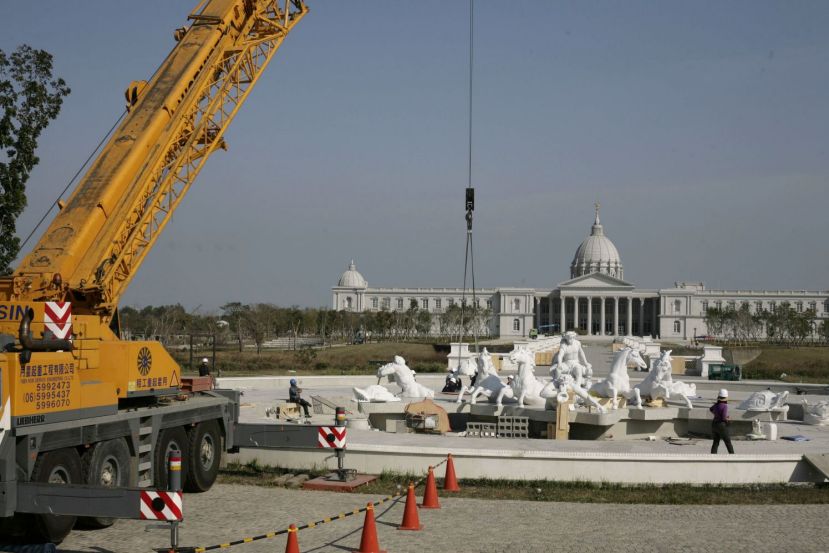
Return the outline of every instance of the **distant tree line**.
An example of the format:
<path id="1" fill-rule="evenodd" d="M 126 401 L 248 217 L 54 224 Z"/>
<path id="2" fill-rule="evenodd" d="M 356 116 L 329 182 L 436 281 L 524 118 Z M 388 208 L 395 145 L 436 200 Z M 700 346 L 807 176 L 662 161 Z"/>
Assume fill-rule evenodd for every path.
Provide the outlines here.
<path id="1" fill-rule="evenodd" d="M 816 311 L 812 309 L 798 311 L 786 301 L 773 309 L 753 313 L 746 303 L 738 308 L 710 308 L 706 311 L 705 320 L 709 335 L 737 343 L 766 342 L 795 346 L 811 341 L 829 342 L 829 319 L 818 323 L 816 319 Z"/>
<path id="2" fill-rule="evenodd" d="M 182 344 L 192 335 L 214 339 L 219 346 L 235 345 L 241 351 L 245 344 L 253 344 L 259 352 L 265 342 L 278 338 L 292 338 L 291 349 L 301 348 L 301 337 L 318 337 L 322 343 L 345 343 L 368 341 L 402 341 L 435 337 L 457 338 L 462 332 L 465 337 L 476 333 L 480 336 L 487 335 L 492 311 L 488 309 L 454 304 L 441 313 L 432 313 L 419 307 L 414 300 L 406 311 L 379 310 L 360 313 L 322 308 L 283 307 L 267 303 L 250 303 L 231 302 L 222 306 L 217 313 L 188 312 L 182 305 L 147 306 L 142 308 L 124 307 L 118 311 L 123 339 L 158 339 L 167 345 Z"/>

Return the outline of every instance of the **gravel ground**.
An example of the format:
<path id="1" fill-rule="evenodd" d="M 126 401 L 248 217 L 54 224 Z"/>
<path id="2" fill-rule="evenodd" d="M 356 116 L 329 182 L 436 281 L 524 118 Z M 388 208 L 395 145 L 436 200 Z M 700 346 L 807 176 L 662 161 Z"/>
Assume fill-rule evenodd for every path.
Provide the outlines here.
<path id="1" fill-rule="evenodd" d="M 392 552 L 537 552 L 560 551 L 601 552 L 743 552 L 752 553 L 789 551 L 806 552 L 829 552 L 829 531 L 826 527 L 829 505 L 709 506 L 613 505 L 480 500 L 441 497 L 441 510 L 420 510 L 420 522 L 426 527 L 420 532 L 396 531 L 403 514 L 404 499 L 378 506 L 376 512 L 380 546 Z M 209 493 L 185 495 L 185 520 L 181 533 L 181 545 L 207 546 L 283 529 L 289 524 L 313 521 L 363 506 L 377 496 L 304 491 L 239 485 L 216 485 Z M 107 530 L 74 531 L 58 550 L 68 553 L 110 553 L 150 551 L 169 544 L 169 530 L 160 524 L 137 521 L 121 521 Z M 359 549 L 363 518 L 362 514 L 299 532 L 300 549 L 305 552 L 345 552 Z M 285 551 L 285 536 L 229 548 L 240 553 Z"/>

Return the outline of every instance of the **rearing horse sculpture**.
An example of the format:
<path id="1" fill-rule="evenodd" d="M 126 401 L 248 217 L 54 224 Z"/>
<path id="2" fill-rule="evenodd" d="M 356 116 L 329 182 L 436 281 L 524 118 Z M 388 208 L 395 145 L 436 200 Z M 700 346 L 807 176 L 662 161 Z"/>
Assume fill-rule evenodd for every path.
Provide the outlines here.
<path id="1" fill-rule="evenodd" d="M 382 377 L 394 374 L 396 383 L 403 389 L 399 397 L 418 398 L 434 398 L 434 391 L 415 381 L 414 372 L 406 366 L 405 361 L 401 356 L 395 356 L 393 362 L 380 367 L 377 372 L 378 385 Z"/>
<path id="2" fill-rule="evenodd" d="M 499 393 L 506 385 L 501 381 L 493 364 L 490 354 L 485 347 L 477 361 L 477 374 L 474 387 L 463 386 L 456 403 L 461 403 L 465 392 L 470 392 L 471 398 L 470 403 L 474 405 L 478 396 L 483 395 L 491 401 L 495 401 Z M 467 370 L 461 369 L 460 374 L 471 377 L 473 373 Z"/>
<path id="3" fill-rule="evenodd" d="M 534 374 L 535 361 L 534 354 L 525 348 L 521 347 L 510 353 L 509 360 L 518 366 L 518 376 L 513 379 L 510 386 L 505 386 L 499 390 L 496 399 L 497 406 L 501 408 L 503 398 L 517 398 L 520 407 L 524 407 L 525 401 L 542 406 L 546 403 L 546 398 L 540 395 L 545 386 Z"/>
<path id="4" fill-rule="evenodd" d="M 646 368 L 647 364 L 643 360 L 639 351 L 627 346 L 617 352 L 614 356 L 609 375 L 607 378 L 593 385 L 590 389 L 590 391 L 601 397 L 612 398 L 612 407 L 614 410 L 618 408 L 618 396 L 621 395 L 630 401 L 632 390 L 630 384 L 630 380 L 627 371 L 627 366 L 630 361 L 634 361 L 638 368 Z"/>

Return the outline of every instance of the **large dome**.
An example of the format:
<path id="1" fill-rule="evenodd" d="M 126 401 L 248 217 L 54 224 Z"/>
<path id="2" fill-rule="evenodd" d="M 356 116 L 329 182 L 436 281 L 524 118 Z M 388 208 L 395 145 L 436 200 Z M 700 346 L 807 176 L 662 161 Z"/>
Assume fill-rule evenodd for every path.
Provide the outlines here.
<path id="1" fill-rule="evenodd" d="M 619 279 L 623 279 L 623 266 L 617 249 L 610 239 L 605 236 L 599 217 L 599 204 L 596 204 L 595 220 L 592 226 L 591 233 L 579 246 L 571 264 L 571 278 L 594 273 L 602 273 Z"/>
<path id="2" fill-rule="evenodd" d="M 338 287 L 353 288 L 367 288 L 367 282 L 361 274 L 361 273 L 357 271 L 356 266 L 352 259 L 347 269 L 340 277 L 338 283 Z"/>

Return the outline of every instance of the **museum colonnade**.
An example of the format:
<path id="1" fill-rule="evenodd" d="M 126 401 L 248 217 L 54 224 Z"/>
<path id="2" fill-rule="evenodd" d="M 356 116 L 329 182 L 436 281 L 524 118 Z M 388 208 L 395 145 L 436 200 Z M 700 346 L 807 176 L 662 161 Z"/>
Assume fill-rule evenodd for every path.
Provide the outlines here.
<path id="1" fill-rule="evenodd" d="M 626 335 L 655 336 L 658 332 L 658 298 L 647 296 L 601 295 L 562 295 L 537 298 L 536 319 L 536 327 L 543 329 L 549 329 L 555 332 L 570 330 L 580 330 L 591 335 L 622 336 Z"/>

